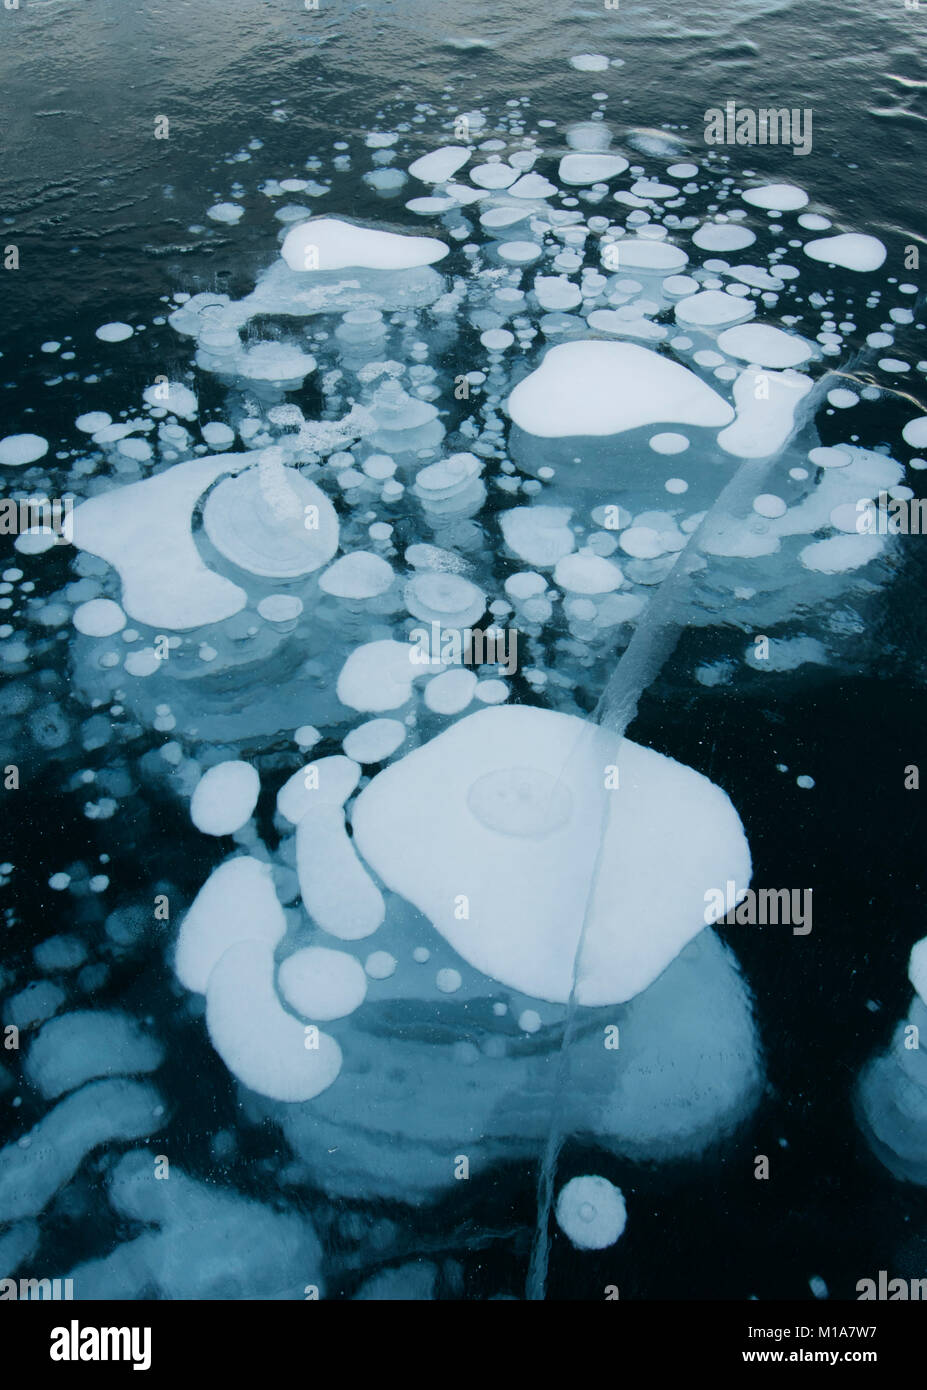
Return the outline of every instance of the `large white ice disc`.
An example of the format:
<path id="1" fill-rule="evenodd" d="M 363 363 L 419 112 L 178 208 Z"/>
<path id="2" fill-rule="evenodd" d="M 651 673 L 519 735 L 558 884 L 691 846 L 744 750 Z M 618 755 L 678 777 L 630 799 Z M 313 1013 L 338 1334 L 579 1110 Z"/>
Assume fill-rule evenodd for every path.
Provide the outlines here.
<path id="1" fill-rule="evenodd" d="M 578 718 L 532 707 L 501 706 L 468 716 L 377 775 L 358 797 L 353 810 L 354 845 L 383 881 L 421 910 L 468 964 L 503 984 L 543 1000 L 568 1001 L 603 822 L 606 834 L 580 958 L 577 997 L 581 1004 L 599 1005 L 626 1001 L 647 987 L 706 924 L 706 894 L 733 879 L 741 890 L 749 884 L 750 856 L 739 817 L 724 792 L 694 770 L 624 739 L 619 748 L 607 732 Z M 470 915 L 459 913 L 462 897 Z"/>

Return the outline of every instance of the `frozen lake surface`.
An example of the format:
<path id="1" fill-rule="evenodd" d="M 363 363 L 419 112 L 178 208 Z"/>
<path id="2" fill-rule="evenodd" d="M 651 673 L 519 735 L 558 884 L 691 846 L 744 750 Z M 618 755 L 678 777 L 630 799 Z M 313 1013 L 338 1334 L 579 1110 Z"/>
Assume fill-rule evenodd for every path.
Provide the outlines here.
<path id="1" fill-rule="evenodd" d="M 848 1298 L 872 1271 L 922 1275 L 927 1239 L 927 969 L 919 892 L 927 350 L 912 172 L 921 153 L 916 17 L 757 4 L 664 18 L 642 9 L 464 13 L 437 6 L 176 5 L 158 13 L 47 1 L 4 16 L 12 157 L 4 172 L 0 577 L 0 759 L 5 797 L 0 1015 L 0 1277 L 69 1277 L 76 1299 L 472 1299 Z M 778 107 L 814 108 L 814 150 L 705 143 L 703 113 L 771 88 Z"/>

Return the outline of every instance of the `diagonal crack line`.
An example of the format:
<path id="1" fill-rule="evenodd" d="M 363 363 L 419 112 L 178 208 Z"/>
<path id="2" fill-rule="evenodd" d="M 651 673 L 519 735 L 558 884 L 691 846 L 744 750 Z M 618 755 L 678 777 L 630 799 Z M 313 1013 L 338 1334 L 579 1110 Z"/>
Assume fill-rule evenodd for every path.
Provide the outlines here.
<path id="1" fill-rule="evenodd" d="M 651 602 L 605 686 L 585 732 L 574 747 L 603 728 L 616 738 L 616 756 L 644 691 L 652 684 L 675 648 L 685 624 L 691 579 L 701 556 L 700 544 L 721 515 L 733 514 L 756 496 L 766 475 L 814 413 L 836 371 L 828 370 L 800 402 L 788 437 L 771 456 L 742 462 L 692 533 L 673 568 Z M 542 1301 L 546 1296 L 550 1246 L 550 1218 L 558 1157 L 566 1137 L 563 1119 L 569 1064 L 569 1049 L 575 1029 L 581 962 L 595 898 L 612 801 L 604 795 L 598 844 L 572 969 L 571 989 L 554 1086 L 554 1097 L 538 1182 L 537 1220 L 526 1286 L 527 1301 Z"/>

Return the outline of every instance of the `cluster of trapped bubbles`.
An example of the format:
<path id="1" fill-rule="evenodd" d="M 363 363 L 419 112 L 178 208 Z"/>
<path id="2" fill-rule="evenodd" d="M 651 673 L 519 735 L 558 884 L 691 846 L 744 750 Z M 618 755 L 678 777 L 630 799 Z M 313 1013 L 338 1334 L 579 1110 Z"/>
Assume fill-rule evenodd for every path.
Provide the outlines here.
<path id="1" fill-rule="evenodd" d="M 927 446 L 926 369 L 914 350 L 923 301 L 903 270 L 905 251 L 833 219 L 798 185 L 767 182 L 659 130 L 615 132 L 595 113 L 565 129 L 540 120 L 531 134 L 521 111 L 435 114 L 433 139 L 401 118 L 302 176 L 269 175 L 206 213 L 234 243 L 238 224 L 269 199 L 282 226 L 278 253 L 236 300 L 230 294 L 174 292 L 159 325 L 175 335 L 168 375 L 155 362 L 139 399 L 88 401 L 65 439 L 13 433 L 0 441 L 0 470 L 14 502 L 30 494 L 67 502 L 69 543 L 42 523 L 16 533 L 14 557 L 2 575 L 2 763 L 18 768 L 20 796 L 42 776 L 111 828 L 121 848 L 53 874 L 57 930 L 0 969 L 3 1019 L 11 1038 L 0 1058 L 0 1094 L 28 1096 L 31 1121 L 0 1153 L 0 1276 L 55 1250 L 46 1217 L 94 1151 L 109 1157 L 75 1199 L 145 1223 L 141 1233 L 59 1272 L 73 1279 L 75 1297 L 302 1297 L 340 1287 L 339 1253 L 355 1243 L 364 1297 L 452 1294 L 456 1276 L 437 1256 L 398 1261 L 400 1223 L 377 1215 L 358 1233 L 352 1203 L 447 1201 L 506 1162 L 557 1165 L 552 1128 L 630 1163 L 670 1163 L 722 1152 L 751 1115 L 765 1086 L 751 995 L 733 952 L 706 926 L 706 893 L 716 884 L 749 884 L 751 857 L 740 816 L 723 788 L 594 714 L 601 695 L 627 678 L 620 656 L 654 632 L 694 626 L 708 634 L 712 655 L 690 673 L 706 687 L 840 661 L 885 602 L 908 542 L 888 528 L 859 529 L 860 507 L 913 502 Z M 858 1083 L 858 1117 L 873 1147 L 895 1177 L 927 1183 L 927 942 L 914 947 L 910 1014 Z M 178 1044 L 210 1057 L 203 1085 L 235 1087 L 237 1124 L 215 1124 L 197 1169 L 174 1164 L 160 1146 L 179 1101 L 163 1080 Z M 595 1170 L 554 1184 L 551 1229 L 579 1252 L 619 1243 L 634 1203 Z M 163 867 L 116 886 L 118 859 L 135 833 L 115 827 L 160 798 L 172 827 Z M 283 1198 L 271 1204 L 239 1177 L 248 1133 L 277 1132 L 261 1173 Z M 361 159 L 365 184 L 389 204 L 389 229 L 351 216 L 350 181 Z M 148 964 L 159 981 L 159 1004 L 120 998 L 124 961 Z M 108 363 L 137 334 L 110 322 L 96 331 Z M 506 640 L 468 660 L 475 632 Z M 178 861 L 204 865 L 191 895 Z M 533 1296 L 542 1296 L 546 1253 L 535 1258 Z"/>

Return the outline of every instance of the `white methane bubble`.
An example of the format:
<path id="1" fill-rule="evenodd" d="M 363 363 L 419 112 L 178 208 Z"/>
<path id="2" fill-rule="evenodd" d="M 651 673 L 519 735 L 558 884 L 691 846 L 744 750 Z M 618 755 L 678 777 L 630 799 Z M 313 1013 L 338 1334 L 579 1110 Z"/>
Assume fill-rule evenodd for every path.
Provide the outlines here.
<path id="1" fill-rule="evenodd" d="M 557 1223 L 573 1245 L 580 1250 L 601 1250 L 615 1244 L 623 1233 L 627 1220 L 626 1206 L 622 1192 L 605 1178 L 585 1174 L 566 1183 L 558 1195 L 556 1207 Z"/>
<path id="2" fill-rule="evenodd" d="M 219 836 L 232 834 L 246 824 L 253 812 L 260 790 L 259 774 L 250 764 L 236 760 L 227 760 L 208 768 L 194 789 L 190 806 L 190 817 L 196 828 L 206 835 Z"/>

